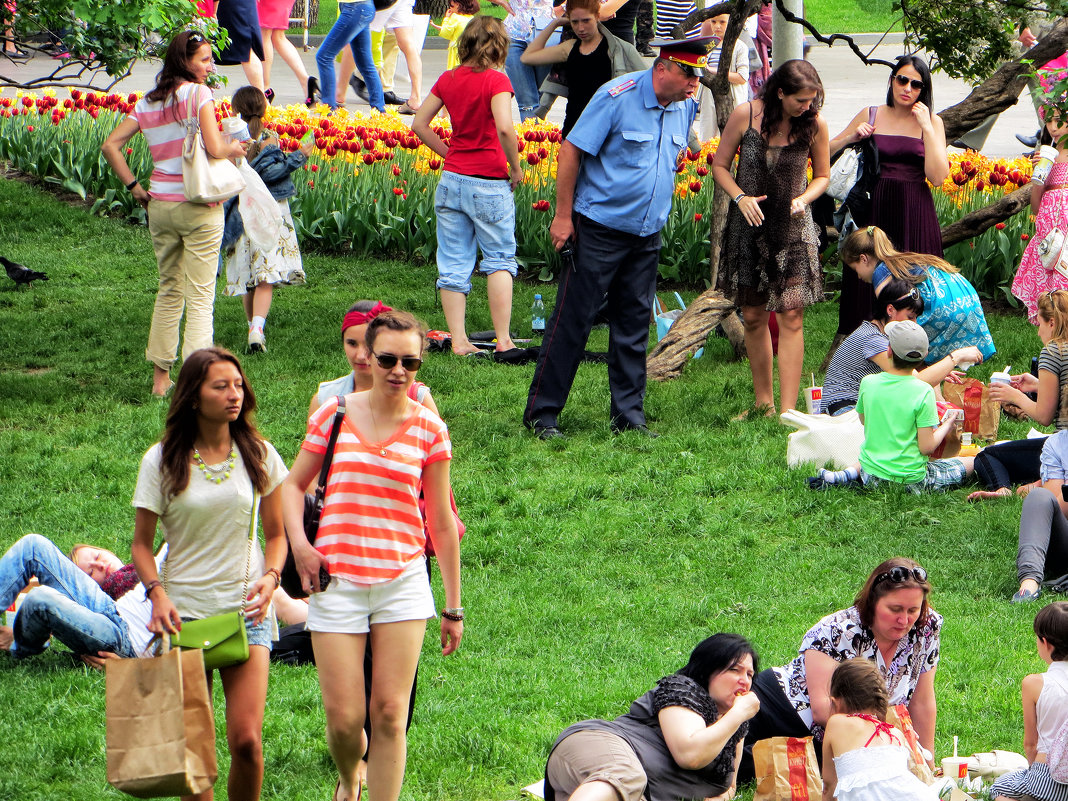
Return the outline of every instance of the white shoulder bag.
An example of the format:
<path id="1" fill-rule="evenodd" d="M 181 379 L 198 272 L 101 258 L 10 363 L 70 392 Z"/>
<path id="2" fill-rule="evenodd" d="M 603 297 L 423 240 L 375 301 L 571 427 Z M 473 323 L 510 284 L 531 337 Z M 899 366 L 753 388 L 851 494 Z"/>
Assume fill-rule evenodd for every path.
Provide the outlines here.
<path id="1" fill-rule="evenodd" d="M 200 131 L 199 116 L 196 101 L 196 86 L 192 86 L 188 99 L 188 112 L 186 122 L 186 135 L 183 145 L 183 161 L 182 165 L 184 193 L 187 201 L 202 204 L 221 202 L 235 196 L 245 188 L 245 181 L 237 167 L 227 159 L 217 159 L 208 154 Z"/>

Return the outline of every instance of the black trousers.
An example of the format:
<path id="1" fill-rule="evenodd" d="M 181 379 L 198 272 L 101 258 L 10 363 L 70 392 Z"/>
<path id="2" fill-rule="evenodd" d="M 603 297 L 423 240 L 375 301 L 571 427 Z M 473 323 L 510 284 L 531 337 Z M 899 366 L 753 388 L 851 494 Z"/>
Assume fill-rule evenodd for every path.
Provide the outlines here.
<path id="1" fill-rule="evenodd" d="M 812 735 L 786 696 L 775 674 L 772 669 L 765 669 L 758 674 L 753 683 L 752 690 L 757 696 L 760 702 L 760 710 L 749 722 L 749 730 L 745 740 L 743 754 L 738 773 L 738 785 L 754 779 L 754 765 L 752 755 L 753 746 L 759 740 L 778 736 L 797 737 L 804 737 Z M 822 767 L 822 741 L 813 741 L 818 760 Z"/>
<path id="2" fill-rule="evenodd" d="M 1024 484 L 1039 480 L 1041 452 L 1047 437 L 1009 441 L 988 446 L 975 457 L 975 472 L 987 490 L 995 491 L 1003 487 L 1011 487 L 1015 484 Z"/>
<path id="3" fill-rule="evenodd" d="M 576 213 L 575 218 L 576 241 L 573 267 L 561 269 L 555 306 L 548 322 L 528 396 L 524 419 L 526 425 L 555 426 L 569 394 L 596 315 L 604 300 L 609 326 L 608 371 L 611 396 L 610 417 L 613 426 L 624 427 L 645 425 L 643 404 L 646 384 L 646 353 L 661 241 L 659 232 L 643 237 L 614 230 Z"/>

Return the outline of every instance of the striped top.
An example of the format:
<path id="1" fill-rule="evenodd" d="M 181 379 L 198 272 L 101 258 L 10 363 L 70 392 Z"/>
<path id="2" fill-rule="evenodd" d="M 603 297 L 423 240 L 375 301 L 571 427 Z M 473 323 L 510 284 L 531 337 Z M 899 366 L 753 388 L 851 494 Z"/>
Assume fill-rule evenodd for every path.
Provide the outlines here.
<path id="1" fill-rule="evenodd" d="M 823 383 L 821 412 L 829 414 L 829 407 L 836 402 L 842 402 L 855 406 L 858 397 L 860 382 L 864 377 L 881 372 L 882 368 L 871 359 L 881 353 L 885 353 L 889 345 L 888 339 L 873 323 L 865 321 L 839 345 L 830 363 Z"/>
<path id="2" fill-rule="evenodd" d="M 150 180 L 149 196 L 157 200 L 182 202 L 186 200 L 184 192 L 182 166 L 182 149 L 186 134 L 186 120 L 189 109 L 187 102 L 195 91 L 197 114 L 206 103 L 212 102 L 212 92 L 205 84 L 185 83 L 177 88 L 177 103 L 152 102 L 142 97 L 129 116 L 136 121 L 148 144 L 154 167 Z"/>
<path id="3" fill-rule="evenodd" d="M 426 544 L 424 525 L 418 504 L 424 468 L 433 463 L 451 458 L 451 444 L 446 426 L 441 419 L 421 405 L 412 404 L 412 412 L 387 441 L 376 443 L 366 442 L 347 415 L 342 423 L 327 481 L 326 494 L 315 547 L 328 558 L 330 574 L 361 584 L 383 583 L 397 577 L 409 563 L 423 554 Z M 337 402 L 335 397 L 323 405 L 309 418 L 307 432 L 301 448 L 320 455 L 325 453 Z"/>
<path id="4" fill-rule="evenodd" d="M 671 32 L 675 26 L 680 24 L 692 13 L 698 8 L 695 0 L 657 0 L 656 5 L 656 26 L 655 31 L 657 39 L 673 39 Z M 699 35 L 700 29 L 700 22 L 683 33 L 684 38 L 693 38 Z"/>

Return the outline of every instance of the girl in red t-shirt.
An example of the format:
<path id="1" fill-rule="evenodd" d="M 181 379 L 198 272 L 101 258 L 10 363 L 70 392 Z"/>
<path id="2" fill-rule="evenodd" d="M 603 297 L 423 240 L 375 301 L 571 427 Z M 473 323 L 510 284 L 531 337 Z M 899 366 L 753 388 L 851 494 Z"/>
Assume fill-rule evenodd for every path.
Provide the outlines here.
<path id="1" fill-rule="evenodd" d="M 523 179 L 517 140 L 511 117 L 512 86 L 503 69 L 510 41 L 499 19 L 477 15 L 463 31 L 458 47 L 461 65 L 442 74 L 415 116 L 412 128 L 425 145 L 444 158 L 443 173 L 436 192 L 438 287 L 455 354 L 468 355 L 478 352 L 466 335 L 465 320 L 466 300 L 479 249 L 483 252 L 479 270 L 487 275 L 487 291 L 498 352 L 515 348 L 509 334 L 513 279 L 517 272 L 516 262 L 514 188 Z M 442 107 L 447 108 L 454 127 L 448 145 L 430 123 Z"/>

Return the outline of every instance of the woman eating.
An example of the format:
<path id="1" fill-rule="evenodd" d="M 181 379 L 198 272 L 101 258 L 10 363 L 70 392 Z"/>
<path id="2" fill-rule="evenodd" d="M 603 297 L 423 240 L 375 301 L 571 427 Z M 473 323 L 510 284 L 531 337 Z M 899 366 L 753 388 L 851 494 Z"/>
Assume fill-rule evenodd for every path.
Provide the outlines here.
<path id="1" fill-rule="evenodd" d="M 545 801 L 675 801 L 683 798 L 732 799 L 737 788 L 737 768 L 749 722 L 760 705 L 751 688 L 758 661 L 755 649 L 746 639 L 736 634 L 718 633 L 696 645 L 685 667 L 659 680 L 655 686 L 632 703 L 629 712 L 613 720 L 588 720 L 572 725 L 557 738 L 546 765 Z"/>

